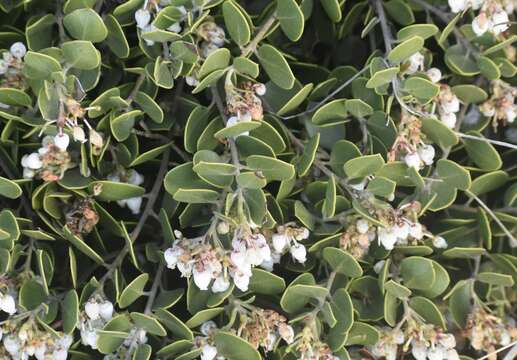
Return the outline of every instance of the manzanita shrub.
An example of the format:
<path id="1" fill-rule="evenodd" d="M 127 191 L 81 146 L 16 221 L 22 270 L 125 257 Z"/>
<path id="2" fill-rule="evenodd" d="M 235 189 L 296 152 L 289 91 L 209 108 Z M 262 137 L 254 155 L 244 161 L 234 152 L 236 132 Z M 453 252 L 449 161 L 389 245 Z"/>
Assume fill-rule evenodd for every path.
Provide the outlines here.
<path id="1" fill-rule="evenodd" d="M 0 359 L 69 359 L 284 360 L 413 359 L 420 360 L 514 359 L 517 355 L 516 301 L 517 297 L 517 187 L 516 68 L 515 0 L 241 0 L 0 0 Z"/>

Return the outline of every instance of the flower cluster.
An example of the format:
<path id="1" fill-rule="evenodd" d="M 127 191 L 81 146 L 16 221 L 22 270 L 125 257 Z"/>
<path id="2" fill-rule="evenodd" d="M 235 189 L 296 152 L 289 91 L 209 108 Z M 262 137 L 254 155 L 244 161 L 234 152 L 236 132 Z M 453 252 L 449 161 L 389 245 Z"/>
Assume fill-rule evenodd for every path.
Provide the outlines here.
<path id="1" fill-rule="evenodd" d="M 101 134 L 98 133 L 89 123 L 85 116 L 87 111 L 96 107 L 82 107 L 79 101 L 76 100 L 71 97 L 67 97 L 63 102 L 64 104 L 63 111 L 60 115 L 56 123 L 60 132 L 62 132 L 65 127 L 71 130 L 74 140 L 83 143 L 87 141 L 85 133 L 82 127 L 80 126 L 79 121 L 80 120 L 85 124 L 88 129 L 89 139 L 96 153 L 102 148 L 104 141 Z M 46 123 L 49 125 L 55 121 L 51 121 Z"/>
<path id="2" fill-rule="evenodd" d="M 500 121 L 503 125 L 514 122 L 517 115 L 517 106 L 515 103 L 515 98 L 517 95 L 517 89 L 509 84 L 501 80 L 496 80 L 491 82 L 491 97 L 479 106 L 479 108 L 483 115 L 493 119 L 492 123 L 494 130 L 496 130 Z"/>
<path id="3" fill-rule="evenodd" d="M 135 18 L 137 28 L 144 34 L 158 29 L 152 23 L 153 18 L 159 13 L 163 6 L 170 5 L 170 0 L 146 0 L 142 8 L 136 11 L 134 16 Z M 166 30 L 176 33 L 180 33 L 182 30 L 182 22 L 187 16 L 187 10 L 183 5 L 175 7 L 177 13 L 176 14 L 177 19 L 168 26 Z M 154 46 L 155 41 L 145 38 L 143 39 L 148 46 Z"/>
<path id="4" fill-rule="evenodd" d="M 416 360 L 459 360 L 459 355 L 455 349 L 456 345 L 456 340 L 454 336 L 433 325 L 423 323 L 411 317 L 407 321 L 405 328 L 401 329 L 402 323 L 395 328 L 383 327 L 380 331 L 380 338 L 378 342 L 369 349 L 374 356 L 384 356 L 388 360 L 395 360 L 399 351 L 406 353 L 410 351 L 413 356 Z"/>
<path id="5" fill-rule="evenodd" d="M 69 230 L 73 233 L 77 235 L 86 234 L 90 233 L 99 220 L 99 216 L 96 210 L 94 209 L 92 199 L 88 197 L 83 199 L 76 199 L 69 210 L 65 214 L 66 224 Z"/>
<path id="6" fill-rule="evenodd" d="M 111 302 L 99 295 L 94 295 L 84 304 L 84 309 L 80 314 L 78 327 L 80 331 L 82 344 L 90 347 L 93 349 L 97 349 L 97 344 L 98 336 L 97 331 L 103 328 L 108 321 L 112 318 L 114 310 L 113 304 Z"/>
<path id="7" fill-rule="evenodd" d="M 262 120 L 263 116 L 263 111 L 262 102 L 259 96 L 263 96 L 266 92 L 266 88 L 264 84 L 260 83 L 245 82 L 236 87 L 231 81 L 227 81 L 225 87 L 226 91 L 227 111 L 231 115 L 228 119 L 226 126 L 229 127 L 241 122 L 256 121 Z M 249 132 L 244 132 L 238 135 L 249 135 Z"/>
<path id="8" fill-rule="evenodd" d="M 26 48 L 24 44 L 20 42 L 13 43 L 8 51 L 2 53 L 2 57 L 0 60 L 0 87 L 5 87 L 23 89 L 26 87 L 25 83 L 25 79 L 22 72 L 24 64 L 23 59 L 26 53 Z M 7 105 L 2 104 L 2 108 Z"/>
<path id="9" fill-rule="evenodd" d="M 299 242 L 308 239 L 309 235 L 309 230 L 304 227 L 296 227 L 294 223 L 290 223 L 276 227 L 276 233 L 272 235 L 272 242 L 274 251 L 272 255 L 274 262 L 270 264 L 266 264 L 268 269 L 272 269 L 273 263 L 279 262 L 280 258 L 284 253 L 289 252 L 294 260 L 302 264 L 305 263 L 307 252 L 305 246 Z"/>
<path id="10" fill-rule="evenodd" d="M 62 178 L 67 169 L 74 167 L 70 154 L 67 150 L 69 143 L 69 136 L 64 133 L 52 137 L 48 135 L 42 139 L 42 145 L 37 152 L 22 156 L 21 163 L 24 169 L 22 175 L 26 178 L 32 178 L 37 177 L 42 179 L 45 181 L 56 181 Z"/>
<path id="11" fill-rule="evenodd" d="M 294 340 L 294 331 L 292 327 L 287 324 L 287 318 L 272 310 L 266 310 L 254 307 L 245 318 L 245 319 L 240 325 L 236 333 L 236 335 L 244 339 L 257 349 L 260 347 L 266 352 L 272 351 L 280 338 L 284 340 L 287 344 L 291 344 Z"/>
<path id="12" fill-rule="evenodd" d="M 1 339 L 4 347 L 0 346 L 0 358 L 5 359 L 27 359 L 32 356 L 38 360 L 66 360 L 68 357 L 68 350 L 72 344 L 73 340 L 73 336 L 57 332 L 50 332 L 41 328 L 35 318 L 29 317 L 27 321 L 23 322 L 19 321 L 13 321 L 5 323 L 0 329 L 0 341 Z"/>
<path id="13" fill-rule="evenodd" d="M 206 59 L 211 53 L 220 48 L 225 44 L 226 39 L 226 35 L 224 29 L 219 26 L 215 23 L 211 21 L 207 21 L 200 25 L 197 31 L 198 36 L 203 40 L 199 46 L 201 50 L 201 55 Z"/>
<path id="14" fill-rule="evenodd" d="M 460 109 L 460 103 L 458 97 L 454 94 L 449 86 L 444 84 L 440 84 L 440 92 L 438 96 L 437 102 L 438 106 L 438 111 L 440 116 L 440 120 L 449 128 L 453 129 L 456 125 L 457 118 L 456 114 Z"/>
<path id="15" fill-rule="evenodd" d="M 301 332 L 301 333 L 296 336 L 295 347 L 297 353 L 299 354 L 297 358 L 300 360 L 340 360 L 340 358 L 334 354 L 328 345 L 324 342 L 319 339 L 319 336 L 315 332 L 313 326 L 305 326 Z"/>
<path id="16" fill-rule="evenodd" d="M 515 5 L 514 0 L 449 0 L 449 5 L 452 11 L 456 13 L 463 11 L 471 7 L 473 10 L 480 10 L 478 14 L 472 22 L 472 29 L 477 36 L 481 36 L 488 31 L 492 32 L 494 35 L 498 35 L 509 28 L 509 14 L 513 13 Z"/>
<path id="17" fill-rule="evenodd" d="M 367 253 L 370 242 L 376 238 L 380 244 L 387 250 L 392 250 L 395 245 L 407 246 L 408 245 L 416 245 L 424 240 L 427 236 L 436 248 L 447 248 L 447 241 L 442 236 L 436 236 L 426 230 L 425 226 L 418 221 L 418 216 L 421 206 L 419 202 L 414 201 L 400 206 L 396 209 L 392 208 L 378 209 L 376 212 L 377 219 L 382 222 L 384 226 L 375 225 L 363 218 L 353 218 L 350 223 L 346 231 L 342 235 L 340 239 L 340 246 L 357 258 L 361 258 Z"/>
<path id="18" fill-rule="evenodd" d="M 265 238 L 262 234 L 240 228 L 236 230 L 232 242 L 232 250 L 230 251 L 204 243 L 202 238 L 187 239 L 177 230 L 176 235 L 180 238 L 174 242 L 173 246 L 165 251 L 164 256 L 168 267 L 172 269 L 177 268 L 185 278 L 192 276 L 195 284 L 202 290 L 207 290 L 213 279 L 211 290 L 216 293 L 226 291 L 230 285 L 229 277 L 231 277 L 238 288 L 243 291 L 247 291 L 252 273 L 252 268 L 271 261 L 271 250 Z"/>
<path id="19" fill-rule="evenodd" d="M 517 340 L 517 328 L 514 323 L 506 323 L 500 318 L 488 312 L 481 307 L 477 306 L 468 317 L 465 332 L 466 337 L 470 340 L 471 346 L 476 350 L 491 353 L 495 351 L 498 346 L 505 346 L 509 344 L 513 341 Z M 497 356 L 493 354 L 488 358 L 491 360 L 496 360 Z"/>
<path id="20" fill-rule="evenodd" d="M 412 167 L 419 171 L 424 166 L 432 165 L 435 157 L 435 150 L 433 146 L 424 142 L 425 137 L 421 130 L 422 123 L 417 117 L 406 113 L 402 113 L 402 117 L 399 126 L 399 133 L 388 155 L 388 161 L 394 161 L 398 158 L 402 159 L 408 167 Z"/>
<path id="21" fill-rule="evenodd" d="M 138 186 L 144 183 L 144 177 L 134 169 L 130 169 L 119 168 L 117 171 L 107 176 L 108 180 L 115 182 L 127 183 Z M 127 206 L 131 212 L 135 215 L 139 214 L 143 198 L 141 197 L 133 197 L 133 198 L 118 200 L 117 204 L 122 207 Z"/>

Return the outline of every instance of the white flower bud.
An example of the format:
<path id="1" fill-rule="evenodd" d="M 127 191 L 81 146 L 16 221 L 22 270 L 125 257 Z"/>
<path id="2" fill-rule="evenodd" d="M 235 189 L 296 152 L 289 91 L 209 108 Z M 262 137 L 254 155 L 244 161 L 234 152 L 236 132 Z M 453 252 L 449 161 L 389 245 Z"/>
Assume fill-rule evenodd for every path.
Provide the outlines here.
<path id="1" fill-rule="evenodd" d="M 407 154 L 404 158 L 404 161 L 408 167 L 412 167 L 418 170 L 420 169 L 421 165 L 421 160 L 419 154 L 416 152 L 412 153 Z"/>
<path id="2" fill-rule="evenodd" d="M 288 243 L 288 239 L 286 235 L 282 234 L 274 234 L 272 237 L 273 246 L 275 251 L 278 253 L 282 253 L 285 249 Z"/>
<path id="3" fill-rule="evenodd" d="M 418 149 L 418 153 L 422 161 L 427 165 L 431 165 L 433 164 L 433 160 L 435 156 L 435 150 L 433 146 L 431 145 L 423 145 Z"/>
<path id="4" fill-rule="evenodd" d="M 381 272 L 386 262 L 385 260 L 381 260 L 377 262 L 376 262 L 373 267 L 374 272 L 378 274 Z"/>
<path id="5" fill-rule="evenodd" d="M 407 60 L 409 61 L 409 65 L 406 71 L 408 74 L 412 74 L 418 71 L 423 68 L 424 64 L 424 56 L 420 53 L 418 52 L 414 54 Z"/>
<path id="6" fill-rule="evenodd" d="M 140 9 L 135 12 L 135 19 L 138 28 L 143 29 L 148 25 L 151 19 L 151 15 L 150 12 L 144 9 Z"/>
<path id="7" fill-rule="evenodd" d="M 404 223 L 395 225 L 392 229 L 392 231 L 397 237 L 398 238 L 404 240 L 409 236 L 409 226 L 405 221 Z"/>
<path id="8" fill-rule="evenodd" d="M 448 112 L 450 113 L 446 113 L 442 114 L 440 118 L 444 125 L 451 129 L 453 129 L 454 128 L 456 124 L 457 118 L 456 114 L 452 112 Z"/>
<path id="9" fill-rule="evenodd" d="M 63 133 L 64 134 L 59 134 L 54 137 L 54 144 L 62 151 L 66 151 L 70 141 L 69 137 L 67 134 Z"/>
<path id="10" fill-rule="evenodd" d="M 20 42 L 15 42 L 17 43 L 12 44 L 10 48 L 10 53 L 15 57 L 19 59 L 21 59 L 25 56 L 26 52 L 26 48 L 24 44 Z"/>
<path id="11" fill-rule="evenodd" d="M 267 90 L 265 85 L 261 83 L 259 83 L 254 86 L 254 87 L 256 94 L 260 96 L 264 96 L 265 95 Z"/>
<path id="12" fill-rule="evenodd" d="M 434 246 L 434 247 L 439 248 L 447 248 L 448 245 L 446 239 L 441 236 L 435 236 L 432 241 Z"/>
<path id="13" fill-rule="evenodd" d="M 427 356 L 427 348 L 425 344 L 426 343 L 416 343 L 414 340 L 412 343 L 412 354 L 416 360 L 426 360 Z"/>
<path id="14" fill-rule="evenodd" d="M 219 275 L 215 280 L 211 288 L 212 292 L 217 293 L 226 291 L 229 287 L 230 286 L 230 282 L 223 276 L 225 275 Z"/>
<path id="15" fill-rule="evenodd" d="M 441 80 L 442 76 L 441 70 L 435 67 L 434 67 L 429 69 L 428 69 L 426 73 L 427 75 L 433 83 L 437 83 Z"/>
<path id="16" fill-rule="evenodd" d="M 81 331 L 81 340 L 84 345 L 89 346 L 93 349 L 97 349 L 97 339 L 98 337 L 96 331 L 92 331 L 86 330 L 85 331 Z"/>
<path id="17" fill-rule="evenodd" d="M 86 136 L 84 130 L 80 127 L 78 126 L 74 126 L 73 131 L 73 137 L 75 141 L 78 141 L 82 143 L 86 142 Z"/>
<path id="18" fill-rule="evenodd" d="M 199 83 L 199 82 L 195 77 L 191 76 L 186 76 L 185 80 L 186 80 L 187 85 L 194 87 L 198 85 Z"/>
<path id="19" fill-rule="evenodd" d="M 450 349 L 455 347 L 456 345 L 456 341 L 454 335 L 450 334 L 446 333 L 448 334 L 443 334 L 439 341 L 440 344 L 447 349 Z"/>
<path id="20" fill-rule="evenodd" d="M 228 233 L 230 229 L 229 225 L 226 221 L 222 221 L 217 224 L 217 230 L 218 234 L 224 235 Z"/>
<path id="21" fill-rule="evenodd" d="M 305 246 L 301 244 L 294 244 L 290 249 L 290 253 L 293 258 L 294 259 L 300 263 L 304 264 L 306 260 L 306 256 L 307 252 Z"/>
<path id="22" fill-rule="evenodd" d="M 213 330 L 217 329 L 217 326 L 215 322 L 211 320 L 204 322 L 200 327 L 200 331 L 203 335 L 208 336 L 210 335 Z"/>
<path id="23" fill-rule="evenodd" d="M 446 353 L 444 359 L 449 360 L 460 360 L 460 359 L 459 355 L 455 349 L 448 349 Z"/>
<path id="24" fill-rule="evenodd" d="M 101 302 L 99 309 L 99 313 L 102 319 L 108 321 L 112 319 L 114 309 L 113 305 L 110 301 L 106 301 L 102 303 Z"/>
<path id="25" fill-rule="evenodd" d="M 99 316 L 100 308 L 98 303 L 93 301 L 88 301 L 85 305 L 85 312 L 88 317 L 92 320 L 95 320 L 99 318 Z"/>
<path id="26" fill-rule="evenodd" d="M 28 168 L 24 168 L 23 171 L 23 177 L 27 179 L 31 179 L 35 176 L 35 172 L 32 170 Z"/>
<path id="27" fill-rule="evenodd" d="M 361 234 L 365 234 L 367 233 L 369 229 L 369 225 L 368 221 L 362 218 L 356 221 L 356 225 L 357 231 Z"/>
<path id="28" fill-rule="evenodd" d="M 4 347 L 7 352 L 11 354 L 17 354 L 20 350 L 21 345 L 19 340 L 15 337 L 11 335 L 4 337 L 3 341 Z"/>
<path id="29" fill-rule="evenodd" d="M 28 155 L 25 155 L 22 159 L 22 166 L 34 170 L 40 169 L 43 165 L 43 164 L 38 153 L 32 153 Z"/>

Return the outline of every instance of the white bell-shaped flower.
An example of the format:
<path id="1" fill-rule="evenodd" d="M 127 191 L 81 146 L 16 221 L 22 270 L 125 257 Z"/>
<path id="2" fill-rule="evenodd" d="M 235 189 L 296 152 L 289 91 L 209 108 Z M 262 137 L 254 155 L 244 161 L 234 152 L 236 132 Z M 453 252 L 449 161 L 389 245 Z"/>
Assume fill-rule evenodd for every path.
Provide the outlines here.
<path id="1" fill-rule="evenodd" d="M 21 162 L 22 166 L 33 170 L 37 170 L 41 168 L 43 164 L 38 153 L 31 153 L 31 154 L 23 156 Z"/>
<path id="2" fill-rule="evenodd" d="M 267 90 L 265 85 L 261 83 L 254 85 L 254 87 L 255 93 L 260 96 L 264 96 L 265 95 Z"/>
<path id="3" fill-rule="evenodd" d="M 70 140 L 69 136 L 67 134 L 63 133 L 64 134 L 59 134 L 54 137 L 54 144 L 62 151 L 66 151 L 67 148 L 69 144 Z"/>
<path id="4" fill-rule="evenodd" d="M 433 238 L 432 243 L 433 241 L 433 246 L 437 248 L 447 248 L 448 245 L 446 239 L 441 236 L 437 236 Z"/>
<path id="5" fill-rule="evenodd" d="M 85 312 L 88 317 L 92 320 L 95 320 L 99 318 L 99 314 L 100 310 L 99 304 L 95 301 L 88 301 L 85 305 Z"/>
<path id="6" fill-rule="evenodd" d="M 378 239 L 379 241 L 386 250 L 392 250 L 397 241 L 397 235 L 393 232 L 383 227 L 379 227 L 377 233 L 378 231 Z"/>
<path id="7" fill-rule="evenodd" d="M 290 253 L 294 260 L 298 261 L 300 263 L 304 264 L 306 260 L 307 252 L 305 246 L 297 243 L 290 247 Z"/>
<path id="8" fill-rule="evenodd" d="M 416 360 L 426 360 L 427 356 L 427 348 L 425 344 L 426 343 L 421 343 L 413 341 L 412 342 L 412 354 Z"/>
<path id="9" fill-rule="evenodd" d="M 201 360 L 214 360 L 217 355 L 217 351 L 216 347 L 208 344 L 206 344 L 202 346 Z"/>
<path id="10" fill-rule="evenodd" d="M 427 356 L 428 360 L 444 360 L 445 354 L 443 347 L 439 346 L 435 346 L 430 348 L 429 348 L 427 352 Z"/>
<path id="11" fill-rule="evenodd" d="M 421 165 L 421 159 L 418 153 L 416 152 L 412 153 L 407 154 L 404 158 L 404 161 L 408 167 L 417 169 L 418 170 L 420 169 Z"/>
<path id="12" fill-rule="evenodd" d="M 212 285 L 212 289 L 211 287 L 212 292 L 217 293 L 223 292 L 227 290 L 230 286 L 230 283 L 228 279 L 222 274 L 221 275 L 217 277 Z"/>
<path id="13" fill-rule="evenodd" d="M 284 234 L 274 234 L 272 237 L 272 241 L 274 250 L 278 253 L 282 253 L 284 251 L 288 244 L 288 237 Z"/>
<path id="14" fill-rule="evenodd" d="M 418 153 L 422 161 L 427 165 L 432 165 L 435 155 L 435 150 L 433 146 L 428 144 L 422 146 L 418 149 Z"/>
<path id="15" fill-rule="evenodd" d="M 457 118 L 456 114 L 452 112 L 448 112 L 450 113 L 445 113 L 441 114 L 440 119 L 444 124 L 446 126 L 451 129 L 453 129 L 454 128 L 456 124 Z"/>
<path id="16" fill-rule="evenodd" d="M 211 280 L 212 280 L 212 276 L 209 270 L 205 268 L 206 269 L 198 270 L 195 266 L 192 273 L 193 274 L 193 278 L 194 282 L 200 290 L 207 290 Z"/>
<path id="17" fill-rule="evenodd" d="M 424 236 L 423 229 L 422 225 L 419 223 L 418 222 L 410 224 L 409 231 L 410 236 L 418 240 L 421 240 L 423 237 Z"/>
<path id="18" fill-rule="evenodd" d="M 66 360 L 68 357 L 68 351 L 65 349 L 56 349 L 52 354 L 52 359 L 55 360 Z"/>
<path id="19" fill-rule="evenodd" d="M 452 12 L 455 13 L 461 12 L 462 11 L 466 9 L 468 4 L 468 0 L 448 0 L 449 7 L 450 7 Z"/>
<path id="20" fill-rule="evenodd" d="M 113 315 L 114 308 L 112 303 L 110 301 L 106 301 L 102 303 L 101 303 L 99 307 L 99 314 L 103 320 L 110 321 Z"/>
<path id="21" fill-rule="evenodd" d="M 474 33 L 478 36 L 482 35 L 486 32 L 492 27 L 492 23 L 491 22 L 487 17 L 485 12 L 481 12 L 478 16 L 476 16 L 472 22 L 472 29 Z"/>
<path id="22" fill-rule="evenodd" d="M 134 215 L 136 215 L 140 213 L 140 210 L 142 202 L 142 197 L 134 197 L 126 200 L 126 204 L 127 206 Z"/>
<path id="23" fill-rule="evenodd" d="M 369 229 L 369 225 L 368 221 L 362 218 L 356 221 L 356 227 L 357 231 L 361 234 L 365 234 L 367 233 Z"/>
<path id="24" fill-rule="evenodd" d="M 148 11 L 144 9 L 140 9 L 135 12 L 135 20 L 138 28 L 143 29 L 148 25 L 151 19 L 151 13 Z"/>
<path id="25" fill-rule="evenodd" d="M 508 14 L 505 11 L 501 10 L 494 13 L 491 18 L 492 28 L 492 32 L 496 35 L 497 35 L 507 30 L 510 27 Z"/>
<path id="26" fill-rule="evenodd" d="M 16 311 L 16 306 L 15 302 L 14 297 L 8 294 L 5 294 L 0 300 L 0 310 L 1 310 L 9 314 L 9 315 L 13 315 Z"/>
<path id="27" fill-rule="evenodd" d="M 233 276 L 234 283 L 236 287 L 242 291 L 247 291 L 248 289 L 251 275 L 250 274 L 238 271 Z"/>
<path id="28" fill-rule="evenodd" d="M 73 137 L 75 141 L 78 141 L 82 143 L 86 142 L 86 136 L 84 130 L 79 126 L 74 126 L 73 129 Z"/>
<path id="29" fill-rule="evenodd" d="M 428 69 L 426 72 L 427 75 L 433 83 L 437 83 L 441 80 L 442 76 L 440 69 L 439 69 L 435 67 Z"/>

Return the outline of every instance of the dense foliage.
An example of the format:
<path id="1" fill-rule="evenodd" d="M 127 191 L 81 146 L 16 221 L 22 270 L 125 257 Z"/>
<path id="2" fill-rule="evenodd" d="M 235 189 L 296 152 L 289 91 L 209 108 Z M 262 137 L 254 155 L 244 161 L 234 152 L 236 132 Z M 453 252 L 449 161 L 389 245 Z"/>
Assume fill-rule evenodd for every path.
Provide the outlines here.
<path id="1" fill-rule="evenodd" d="M 517 119 L 515 0 L 30 0 L 0 0 L 0 359 L 87 359 L 316 360 L 385 359 L 448 360 L 483 358 L 511 360 L 517 356 L 516 300 L 517 264 Z"/>

